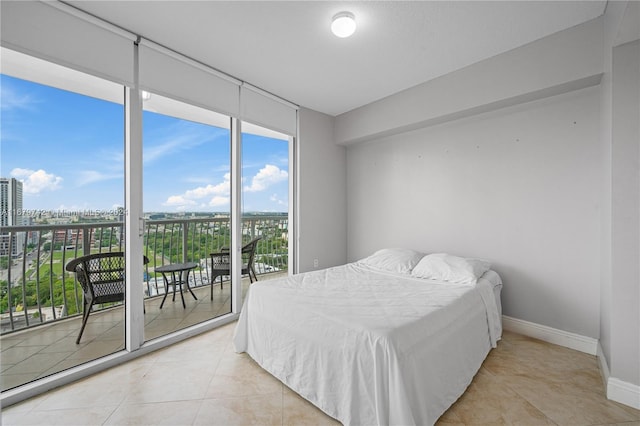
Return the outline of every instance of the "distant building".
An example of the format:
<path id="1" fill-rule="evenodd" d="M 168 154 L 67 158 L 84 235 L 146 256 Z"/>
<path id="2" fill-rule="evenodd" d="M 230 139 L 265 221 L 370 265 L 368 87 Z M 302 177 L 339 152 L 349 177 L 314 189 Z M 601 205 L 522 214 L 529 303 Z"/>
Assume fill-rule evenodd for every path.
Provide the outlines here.
<path id="1" fill-rule="evenodd" d="M 14 178 L 0 178 L 0 226 L 4 227 L 9 226 L 20 226 L 24 225 L 23 196 L 23 183 Z M 9 254 L 13 257 L 17 257 L 22 255 L 26 236 L 25 232 L 10 233 L 4 232 L 0 234 L 0 254 L 5 256 Z"/>
<path id="2" fill-rule="evenodd" d="M 82 247 L 84 246 L 85 238 L 86 236 L 88 239 L 88 245 L 93 246 L 96 242 L 96 234 L 90 230 L 80 229 L 56 229 L 53 233 L 52 241 L 54 246 L 58 244 L 66 246 L 75 246 Z M 85 236 L 85 231 L 87 233 Z"/>

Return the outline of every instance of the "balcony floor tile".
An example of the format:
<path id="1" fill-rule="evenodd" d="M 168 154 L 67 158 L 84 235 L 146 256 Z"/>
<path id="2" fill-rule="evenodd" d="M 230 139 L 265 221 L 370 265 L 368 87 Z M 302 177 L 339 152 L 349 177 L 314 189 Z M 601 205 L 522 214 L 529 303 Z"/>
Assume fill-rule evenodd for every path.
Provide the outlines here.
<path id="1" fill-rule="evenodd" d="M 0 345 L 1 349 L 0 368 L 2 372 L 0 387 L 3 391 L 58 372 L 124 349 L 124 310 L 121 306 L 91 313 L 80 344 L 75 344 L 82 320 L 81 316 L 63 320 L 0 336 Z M 213 288 L 213 300 L 211 300 L 211 288 L 208 284 L 192 289 L 196 295 L 196 301 L 188 291 L 184 294 L 186 307 L 183 308 L 180 295 L 176 293 L 176 300 L 172 302 L 172 294 L 167 295 L 163 308 L 159 309 L 163 295 L 145 300 L 145 339 L 150 340 L 202 322 L 230 312 L 230 284 L 226 282 L 223 290 L 218 283 Z M 281 276 L 287 273 L 260 275 L 260 280 Z M 249 285 L 249 278 L 243 278 L 244 294 Z"/>

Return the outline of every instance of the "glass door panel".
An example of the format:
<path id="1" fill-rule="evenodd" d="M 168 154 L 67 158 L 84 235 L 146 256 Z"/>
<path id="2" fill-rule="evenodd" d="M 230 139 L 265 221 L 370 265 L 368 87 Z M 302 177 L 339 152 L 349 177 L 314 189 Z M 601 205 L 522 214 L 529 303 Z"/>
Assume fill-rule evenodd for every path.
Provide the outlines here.
<path id="1" fill-rule="evenodd" d="M 154 94 L 143 93 L 143 199 L 145 221 L 144 250 L 149 260 L 145 273 L 145 340 L 156 338 L 231 312 L 231 290 L 230 275 L 221 273 L 219 267 L 213 271 L 211 253 L 224 253 L 230 246 L 230 118 L 207 110 Z"/>
<path id="2" fill-rule="evenodd" d="M 290 171 L 289 154 L 291 142 L 289 136 L 242 121 L 242 237 L 244 246 L 258 239 L 255 249 L 255 254 L 251 259 L 246 252 L 243 261 L 243 268 L 247 273 L 243 274 L 242 287 L 244 296 L 249 285 L 256 280 L 264 280 L 288 274 L 289 202 Z M 247 262 L 252 262 L 246 269 Z"/>
<path id="3" fill-rule="evenodd" d="M 2 230 L 0 234 L 0 304 L 2 331 L 0 336 L 2 383 L 3 391 L 124 349 L 124 282 L 116 279 L 119 290 L 111 298 L 92 305 L 85 305 L 84 292 L 92 283 L 82 284 L 66 266 L 82 257 L 124 252 L 123 226 L 124 186 L 124 86 L 113 83 L 2 48 L 3 72 L 0 76 L 2 115 L 0 129 Z M 90 309 L 82 335 L 83 311 Z M 108 260 L 96 260 L 98 267 Z"/>

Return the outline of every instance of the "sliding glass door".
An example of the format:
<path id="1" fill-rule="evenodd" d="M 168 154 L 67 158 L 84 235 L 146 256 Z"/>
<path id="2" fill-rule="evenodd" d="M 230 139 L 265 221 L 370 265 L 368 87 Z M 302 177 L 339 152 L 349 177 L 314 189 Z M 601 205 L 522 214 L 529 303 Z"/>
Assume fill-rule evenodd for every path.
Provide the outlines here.
<path id="1" fill-rule="evenodd" d="M 150 340 L 191 326 L 231 312 L 231 274 L 220 270 L 225 265 L 213 264 L 212 253 L 228 253 L 231 243 L 230 198 L 230 117 L 226 116 L 153 93 L 143 92 L 143 136 L 144 252 L 149 261 L 145 266 L 144 294 L 147 299 L 145 317 L 145 340 Z M 227 254 L 221 260 L 229 260 Z"/>
<path id="2" fill-rule="evenodd" d="M 254 255 L 250 258 L 246 253 L 243 262 L 248 265 L 242 287 L 244 296 L 250 284 L 256 280 L 264 280 L 289 274 L 289 232 L 290 188 L 291 182 L 290 163 L 292 139 L 284 134 L 242 121 L 242 172 L 243 176 L 242 193 L 242 234 L 243 246 L 257 240 Z"/>
<path id="3" fill-rule="evenodd" d="M 1 345 L 2 391 L 7 390 L 122 350 L 125 346 L 124 281 L 118 280 L 118 289 L 108 301 L 91 304 L 88 294 L 91 283 L 83 283 L 67 266 L 79 258 L 125 252 L 123 223 L 124 193 L 124 86 L 2 48 L 0 145 L 2 150 L 0 168 L 2 230 L 0 234 L 0 307 L 2 324 Z M 81 336 L 83 313 L 90 310 Z"/>
<path id="4" fill-rule="evenodd" d="M 1 349 L 2 391 L 10 390 L 10 399 L 45 390 L 107 367 L 107 363 L 88 361 L 130 359 L 128 352 L 158 348 L 234 318 L 240 312 L 244 285 L 290 271 L 292 252 L 292 147 L 297 128 L 297 107 L 254 86 L 60 2 L 3 2 L 1 154 L 0 307 L 2 318 Z M 106 278 L 120 285 L 117 295 L 89 305 L 76 269 L 66 267 L 79 256 L 115 253 L 126 261 L 116 267 L 101 257 L 95 265 L 106 270 Z M 86 324 L 81 338 L 83 311 Z M 250 258 L 246 247 L 253 241 Z"/>

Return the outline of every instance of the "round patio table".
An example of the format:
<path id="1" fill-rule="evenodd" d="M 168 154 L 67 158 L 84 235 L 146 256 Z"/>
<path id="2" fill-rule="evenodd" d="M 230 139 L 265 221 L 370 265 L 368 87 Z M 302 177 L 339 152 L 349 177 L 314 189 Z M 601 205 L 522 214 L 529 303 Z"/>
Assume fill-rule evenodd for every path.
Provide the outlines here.
<path id="1" fill-rule="evenodd" d="M 173 296 L 172 301 L 175 301 L 176 291 L 176 287 L 180 286 L 180 295 L 182 300 L 183 308 L 186 308 L 183 292 L 183 283 L 196 301 L 198 299 L 189 286 L 188 280 L 190 271 L 196 268 L 198 264 L 194 262 L 187 262 L 185 263 L 178 263 L 170 264 L 155 268 L 155 271 L 162 273 L 165 283 L 165 294 L 161 303 L 160 308 L 161 310 L 169 292 L 169 286 L 173 286 Z"/>

